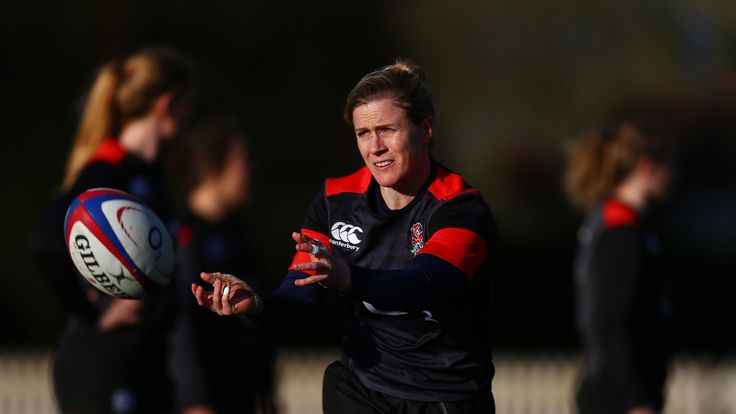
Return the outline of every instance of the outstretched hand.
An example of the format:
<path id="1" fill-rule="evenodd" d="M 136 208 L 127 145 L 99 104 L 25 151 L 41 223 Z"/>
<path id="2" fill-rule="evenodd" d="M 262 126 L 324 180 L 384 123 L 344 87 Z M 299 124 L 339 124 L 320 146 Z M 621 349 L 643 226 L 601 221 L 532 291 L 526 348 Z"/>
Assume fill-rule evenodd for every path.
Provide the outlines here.
<path id="1" fill-rule="evenodd" d="M 263 305 L 261 298 L 248 284 L 234 276 L 227 274 L 202 272 L 200 276 L 202 280 L 213 285 L 214 290 L 208 293 L 203 287 L 193 283 L 191 288 L 198 304 L 220 315 L 244 314 L 253 315 L 260 313 L 262 311 Z"/>
<path id="2" fill-rule="evenodd" d="M 328 248 L 320 241 L 309 237 L 299 232 L 293 232 L 292 237 L 296 244 L 295 250 L 309 253 L 312 261 L 308 263 L 298 263 L 293 266 L 293 270 L 308 271 L 313 271 L 317 274 L 305 278 L 296 280 L 294 283 L 298 286 L 304 286 L 316 284 L 342 292 L 346 292 L 350 289 L 351 283 L 351 273 L 348 264 L 342 259 L 331 254 Z"/>

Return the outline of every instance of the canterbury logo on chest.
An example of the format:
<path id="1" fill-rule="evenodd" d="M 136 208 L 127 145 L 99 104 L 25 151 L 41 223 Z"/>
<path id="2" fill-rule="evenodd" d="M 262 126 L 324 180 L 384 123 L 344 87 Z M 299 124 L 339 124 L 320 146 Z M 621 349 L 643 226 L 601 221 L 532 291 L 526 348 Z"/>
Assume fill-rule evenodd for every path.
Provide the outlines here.
<path id="1" fill-rule="evenodd" d="M 330 243 L 334 245 L 356 251 L 356 252 L 360 249 L 359 245 L 362 241 L 364 231 L 361 227 L 340 221 L 338 221 L 332 225 L 331 230 L 330 230 L 332 238 L 330 238 Z"/>

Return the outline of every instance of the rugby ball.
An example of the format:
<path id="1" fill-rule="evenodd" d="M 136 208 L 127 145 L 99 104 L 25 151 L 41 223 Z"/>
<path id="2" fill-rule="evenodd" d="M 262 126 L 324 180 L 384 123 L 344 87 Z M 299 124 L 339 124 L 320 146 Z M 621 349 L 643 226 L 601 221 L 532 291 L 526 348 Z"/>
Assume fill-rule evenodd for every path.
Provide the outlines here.
<path id="1" fill-rule="evenodd" d="M 97 188 L 85 191 L 74 200 L 68 209 L 64 225 L 65 238 L 68 250 L 74 264 L 82 276 L 94 287 L 111 296 L 119 298 L 142 298 L 154 292 L 158 286 L 167 285 L 171 278 L 175 260 L 172 240 L 165 226 L 156 214 L 134 197 L 122 191 L 106 188 Z"/>

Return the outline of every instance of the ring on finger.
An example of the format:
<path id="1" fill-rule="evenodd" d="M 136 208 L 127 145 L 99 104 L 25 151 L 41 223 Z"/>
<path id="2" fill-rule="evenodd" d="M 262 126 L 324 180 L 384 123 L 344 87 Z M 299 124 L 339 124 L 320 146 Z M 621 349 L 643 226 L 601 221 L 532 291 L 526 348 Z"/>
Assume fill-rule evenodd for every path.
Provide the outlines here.
<path id="1" fill-rule="evenodd" d="M 310 252 L 311 254 L 316 256 L 321 250 L 321 248 L 316 244 L 311 244 L 311 250 Z"/>

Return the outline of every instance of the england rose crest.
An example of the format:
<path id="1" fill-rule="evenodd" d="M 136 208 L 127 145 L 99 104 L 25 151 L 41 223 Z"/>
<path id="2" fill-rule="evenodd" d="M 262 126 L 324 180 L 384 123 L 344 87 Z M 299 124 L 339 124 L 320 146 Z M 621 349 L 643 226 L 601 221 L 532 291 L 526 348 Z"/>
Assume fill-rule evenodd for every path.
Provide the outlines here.
<path id="1" fill-rule="evenodd" d="M 411 227 L 410 231 L 411 251 L 414 256 L 421 250 L 424 245 L 424 234 L 423 227 L 421 223 L 417 222 Z"/>

